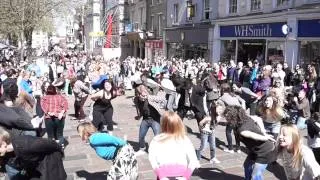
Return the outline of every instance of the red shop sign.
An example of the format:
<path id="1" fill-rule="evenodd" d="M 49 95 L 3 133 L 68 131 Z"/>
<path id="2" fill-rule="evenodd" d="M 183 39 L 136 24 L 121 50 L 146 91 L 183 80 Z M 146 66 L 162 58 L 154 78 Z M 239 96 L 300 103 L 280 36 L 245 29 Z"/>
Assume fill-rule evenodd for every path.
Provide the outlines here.
<path id="1" fill-rule="evenodd" d="M 148 41 L 145 43 L 145 47 L 153 48 L 158 49 L 162 49 L 163 47 L 163 41 L 161 40 L 151 40 L 153 41 Z"/>

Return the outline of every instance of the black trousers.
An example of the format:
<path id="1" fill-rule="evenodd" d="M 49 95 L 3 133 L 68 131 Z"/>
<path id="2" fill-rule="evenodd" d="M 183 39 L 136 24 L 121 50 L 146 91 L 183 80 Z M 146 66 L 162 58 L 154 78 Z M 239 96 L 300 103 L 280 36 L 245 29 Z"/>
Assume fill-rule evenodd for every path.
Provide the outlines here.
<path id="1" fill-rule="evenodd" d="M 316 160 L 318 163 L 319 165 L 320 163 L 320 147 L 318 148 L 312 148 L 312 150 L 316 159 Z"/>
<path id="2" fill-rule="evenodd" d="M 105 106 L 104 108 L 98 107 L 93 107 L 93 120 L 92 122 L 97 129 L 101 131 L 104 127 L 104 125 L 107 125 L 107 130 L 109 131 L 113 131 L 113 108 L 112 106 L 107 108 Z"/>

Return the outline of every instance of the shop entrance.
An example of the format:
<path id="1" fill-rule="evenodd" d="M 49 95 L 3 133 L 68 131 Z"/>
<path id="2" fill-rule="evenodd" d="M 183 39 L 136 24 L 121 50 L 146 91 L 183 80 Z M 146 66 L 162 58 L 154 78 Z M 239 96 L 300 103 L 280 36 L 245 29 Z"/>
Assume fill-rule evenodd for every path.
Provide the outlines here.
<path id="1" fill-rule="evenodd" d="M 257 39 L 251 40 L 252 39 L 249 39 L 245 40 L 239 40 L 238 43 L 238 61 L 242 61 L 244 64 L 248 64 L 247 63 L 250 59 L 251 61 L 258 60 L 260 64 L 265 64 L 265 54 L 266 44 L 266 40 L 261 39 Z"/>

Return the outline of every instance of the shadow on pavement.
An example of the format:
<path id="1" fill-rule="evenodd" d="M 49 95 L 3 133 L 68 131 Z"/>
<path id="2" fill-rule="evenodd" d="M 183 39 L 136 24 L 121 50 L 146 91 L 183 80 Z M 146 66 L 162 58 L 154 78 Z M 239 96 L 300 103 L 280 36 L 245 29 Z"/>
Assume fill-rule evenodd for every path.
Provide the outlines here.
<path id="1" fill-rule="evenodd" d="M 139 144 L 138 142 L 130 141 L 128 140 L 127 142 L 132 146 L 135 151 L 138 151 L 140 149 Z"/>
<path id="2" fill-rule="evenodd" d="M 82 171 L 77 171 L 76 173 L 77 177 L 82 178 L 93 180 L 103 180 L 107 179 L 108 172 L 104 171 L 105 172 L 97 172 L 91 173 L 84 170 L 80 170 Z"/>
<path id="3" fill-rule="evenodd" d="M 198 138 L 200 138 L 200 133 L 194 132 L 193 131 L 191 128 L 186 125 L 185 126 L 188 134 L 190 134 L 194 135 Z"/>
<path id="4" fill-rule="evenodd" d="M 194 172 L 193 177 L 200 177 L 202 179 L 206 179 L 223 180 L 243 180 L 243 177 L 237 175 L 229 174 L 228 174 L 221 170 L 216 168 L 201 168 Z"/>

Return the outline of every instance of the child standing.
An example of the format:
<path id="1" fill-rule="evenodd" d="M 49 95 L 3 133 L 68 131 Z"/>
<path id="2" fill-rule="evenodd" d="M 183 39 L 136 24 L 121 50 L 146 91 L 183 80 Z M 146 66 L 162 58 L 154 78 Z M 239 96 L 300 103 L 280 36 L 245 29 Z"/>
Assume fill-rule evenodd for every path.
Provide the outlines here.
<path id="1" fill-rule="evenodd" d="M 77 127 L 78 133 L 83 141 L 89 142 L 90 146 L 95 150 L 98 156 L 106 160 L 113 160 L 113 164 L 108 173 L 107 180 L 113 180 L 115 179 L 120 180 L 136 180 L 138 177 L 138 165 L 134 151 L 132 147 L 125 141 L 119 138 L 103 132 L 98 132 L 94 125 L 91 123 L 86 122 L 81 124 Z"/>
<path id="2" fill-rule="evenodd" d="M 223 112 L 225 108 L 224 103 L 220 101 L 218 101 L 212 104 L 212 110 L 211 117 L 208 116 L 199 122 L 200 133 L 201 137 L 201 143 L 200 147 L 197 151 L 197 156 L 199 161 L 201 158 L 201 152 L 206 148 L 208 143 L 209 143 L 210 149 L 210 154 L 211 158 L 210 163 L 214 163 L 217 164 L 221 162 L 216 158 L 216 147 L 214 130 L 215 126 L 217 120 Z"/>

